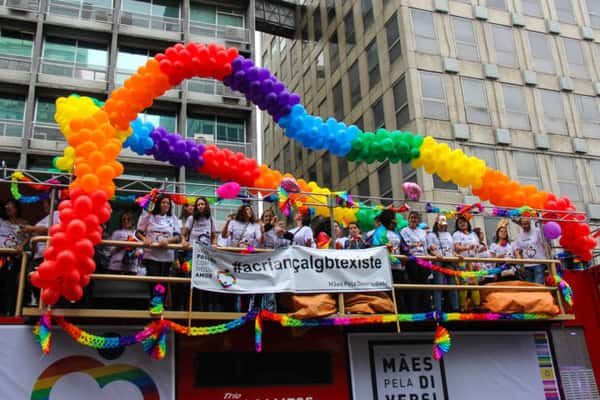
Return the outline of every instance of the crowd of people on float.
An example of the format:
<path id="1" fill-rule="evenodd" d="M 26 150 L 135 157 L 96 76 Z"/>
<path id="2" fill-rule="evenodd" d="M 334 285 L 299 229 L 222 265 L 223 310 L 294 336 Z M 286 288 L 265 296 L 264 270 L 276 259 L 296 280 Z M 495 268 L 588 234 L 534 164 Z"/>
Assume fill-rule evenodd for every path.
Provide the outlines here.
<path id="1" fill-rule="evenodd" d="M 363 234 L 357 223 L 350 223 L 345 228 L 336 221 L 331 231 L 328 219 L 317 226 L 309 213 L 298 211 L 293 216 L 293 227 L 288 227 L 285 221 L 279 219 L 273 209 L 266 209 L 259 220 L 250 204 L 242 204 L 235 214 L 230 214 L 222 227 L 218 227 L 207 197 L 199 197 L 194 204 L 184 206 L 180 217 L 175 216 L 173 201 L 166 195 L 160 194 L 150 212 L 143 211 L 136 222 L 132 211 L 124 211 L 118 214 L 119 227 L 104 237 L 111 240 L 143 242 L 148 248 L 98 247 L 96 259 L 99 272 L 159 276 L 186 276 L 180 265 L 191 259 L 192 245 L 197 242 L 210 246 L 231 247 L 248 247 L 274 249 L 291 245 L 317 247 L 317 236 L 322 231 L 334 237 L 335 249 L 361 249 L 384 243 L 392 254 L 436 257 L 435 264 L 454 270 L 488 270 L 502 264 L 481 262 L 469 263 L 460 260 L 465 257 L 542 259 L 547 257 L 547 249 L 537 224 L 529 218 L 521 218 L 517 221 L 522 231 L 513 242 L 509 239 L 507 219 L 498 224 L 493 240 L 488 245 L 482 228 L 473 228 L 469 219 L 461 214 L 456 219 L 454 229 L 450 233 L 448 218 L 441 214 L 436 217 L 432 229 L 422 222 L 420 213 L 414 210 L 408 213 L 408 226 L 398 231 L 396 214 L 386 208 L 374 219 L 375 228 Z M 10 200 L 2 204 L 0 223 L 0 247 L 18 250 L 13 254 L 2 254 L 0 261 L 0 308 L 0 314 L 8 315 L 14 312 L 20 265 L 20 252 L 26 249 L 30 237 L 47 234 L 49 225 L 59 223 L 59 212 L 55 210 L 50 219 L 50 201 L 42 200 L 42 208 L 46 216 L 33 225 L 21 217 L 19 201 Z M 461 280 L 443 273 L 427 269 L 410 259 L 392 267 L 394 283 L 427 284 L 474 284 L 517 279 L 538 283 L 544 283 L 545 265 L 536 263 L 503 267 L 499 274 L 489 274 L 480 279 Z M 396 293 L 398 309 L 407 312 L 423 312 L 431 310 L 462 311 L 476 309 L 480 306 L 479 291 L 401 290 Z M 212 311 L 226 311 L 231 305 L 231 300 L 217 294 L 205 294 L 201 308 Z M 27 272 L 33 271 L 42 262 L 45 243 L 41 242 L 31 248 L 33 256 Z M 181 286 L 172 298 L 173 306 L 180 308 L 186 304 L 189 290 Z M 26 292 L 25 303 L 36 304 L 40 292 L 29 286 Z M 246 302 L 262 301 L 270 304 L 275 301 L 274 297 L 264 295 L 261 300 L 250 298 Z M 459 262 L 449 262 L 443 257 L 458 257 Z M 170 244 L 181 244 L 182 251 L 171 248 Z M 384 239 L 375 237 L 385 231 Z"/>

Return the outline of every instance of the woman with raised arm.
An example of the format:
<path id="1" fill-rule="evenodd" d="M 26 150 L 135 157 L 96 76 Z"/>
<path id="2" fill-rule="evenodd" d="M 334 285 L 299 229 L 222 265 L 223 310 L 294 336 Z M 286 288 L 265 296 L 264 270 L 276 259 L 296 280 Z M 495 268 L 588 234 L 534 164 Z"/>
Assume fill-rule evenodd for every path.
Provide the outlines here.
<path id="1" fill-rule="evenodd" d="M 255 247 L 259 245 L 261 236 L 260 227 L 256 220 L 254 212 L 251 206 L 243 203 L 238 209 L 234 219 L 228 217 L 225 225 L 222 230 L 222 234 L 223 238 L 228 239 L 228 246 L 233 247 L 246 247 L 253 246 Z"/>

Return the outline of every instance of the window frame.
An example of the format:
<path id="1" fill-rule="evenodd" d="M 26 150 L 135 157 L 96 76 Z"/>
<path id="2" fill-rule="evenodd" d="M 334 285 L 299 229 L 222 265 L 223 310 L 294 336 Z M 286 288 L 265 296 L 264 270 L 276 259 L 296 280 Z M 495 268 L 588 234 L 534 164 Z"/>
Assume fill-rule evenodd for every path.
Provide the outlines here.
<path id="1" fill-rule="evenodd" d="M 419 78 L 421 89 L 421 103 L 424 117 L 427 118 L 441 120 L 450 120 L 448 107 L 447 96 L 443 78 L 443 74 L 434 72 L 419 70 Z M 434 97 L 426 97 L 424 90 L 424 77 L 429 78 L 434 78 L 439 81 L 441 90 L 443 95 L 443 99 Z M 440 116 L 429 114 L 427 112 L 426 102 L 431 103 L 444 104 L 444 116 Z"/>
<path id="2" fill-rule="evenodd" d="M 511 129 L 524 130 L 531 130 L 531 122 L 528 110 L 528 104 L 525 93 L 522 86 L 504 83 L 501 83 L 505 116 L 507 123 L 507 127 Z M 522 102 L 521 107 L 517 105 L 515 109 L 509 109 L 507 102 L 507 90 L 518 90 Z M 524 117 L 526 118 L 526 124 L 522 125 L 517 125 L 515 122 Z"/>
<path id="3" fill-rule="evenodd" d="M 480 61 L 480 54 L 478 46 L 477 37 L 475 30 L 475 27 L 472 20 L 466 18 L 455 16 L 451 16 L 451 23 L 457 58 L 468 61 L 472 61 L 475 62 Z M 459 31 L 461 35 L 467 31 L 463 32 L 461 30 L 471 28 L 469 33 L 471 36 L 472 42 L 458 37 Z M 474 54 L 469 54 L 461 50 L 465 50 L 468 48 L 474 50 Z M 463 27 L 459 26 L 460 24 L 464 24 Z"/>
<path id="4" fill-rule="evenodd" d="M 485 82 L 484 80 L 464 77 L 460 77 L 463 97 L 467 122 L 473 124 L 489 126 L 492 124 L 491 113 L 490 114 L 489 103 Z M 472 94 L 467 94 L 467 88 L 465 84 L 469 85 L 474 84 L 481 85 L 481 88 L 473 88 L 476 93 L 482 93 L 485 104 L 476 104 L 471 101 L 476 97 Z M 487 117 L 487 121 L 477 120 L 475 117 L 474 111 L 478 114 L 483 112 L 483 108 Z"/>
<path id="5" fill-rule="evenodd" d="M 413 26 L 413 32 L 415 43 L 415 51 L 417 52 L 435 55 L 440 55 L 440 47 L 438 41 L 434 15 L 431 11 L 429 11 L 411 8 L 411 22 Z M 431 32 L 424 32 L 417 29 L 423 27 L 423 24 L 415 24 L 415 18 L 417 15 L 422 17 L 427 16 L 428 20 L 430 19 L 432 32 L 433 36 L 427 35 Z M 422 45 L 427 43 L 424 49 Z M 430 46 L 433 42 L 434 46 Z M 421 48 L 420 47 L 419 43 L 421 43 Z"/>
<path id="6" fill-rule="evenodd" d="M 542 106 L 542 112 L 544 131 L 548 133 L 568 135 L 568 128 L 563 97 L 561 92 L 547 89 L 537 89 L 540 97 L 540 102 Z M 562 116 L 558 117 L 549 113 L 550 107 L 546 107 L 546 105 L 551 105 L 555 104 L 559 105 L 562 112 Z M 544 94 L 560 97 L 560 102 L 556 101 L 556 97 L 553 99 L 548 99 L 544 102 Z M 556 124 L 562 121 L 559 128 L 555 130 Z"/>

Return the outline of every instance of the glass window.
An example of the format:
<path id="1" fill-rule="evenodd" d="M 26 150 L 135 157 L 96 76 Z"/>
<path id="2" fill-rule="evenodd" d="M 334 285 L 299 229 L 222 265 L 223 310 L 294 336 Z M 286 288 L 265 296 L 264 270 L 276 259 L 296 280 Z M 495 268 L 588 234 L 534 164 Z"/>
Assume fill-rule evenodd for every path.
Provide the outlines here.
<path id="1" fill-rule="evenodd" d="M 2 29 L 0 29 L 0 55 L 8 56 L 31 57 L 32 53 L 32 49 L 33 35 Z"/>
<path id="2" fill-rule="evenodd" d="M 534 69 L 539 72 L 552 74 L 556 73 L 554 62 L 547 34 L 530 31 L 528 31 L 528 35 L 531 53 L 533 60 Z"/>
<path id="3" fill-rule="evenodd" d="M 309 181 L 317 181 L 317 173 L 316 164 L 314 164 L 309 168 L 308 173 L 309 177 Z"/>
<path id="4" fill-rule="evenodd" d="M 316 64 L 317 70 L 317 79 L 324 79 L 325 75 L 325 64 L 323 51 L 320 51 L 318 55 L 317 56 L 317 66 Z"/>
<path id="5" fill-rule="evenodd" d="M 372 5 L 372 1 L 370 0 L 361 0 L 362 9 L 363 25 L 365 33 L 369 28 L 370 28 L 374 21 L 374 17 Z"/>
<path id="6" fill-rule="evenodd" d="M 327 102 L 327 98 L 324 98 L 319 105 L 319 115 L 324 119 L 328 118 L 330 115 L 328 112 Z"/>
<path id="7" fill-rule="evenodd" d="M 342 81 L 340 80 L 333 88 L 332 92 L 334 103 L 334 116 L 338 121 L 342 121 L 345 115 L 344 110 L 344 101 L 342 87 Z"/>
<path id="8" fill-rule="evenodd" d="M 330 23 L 334 20 L 336 15 L 335 0 L 326 0 L 327 15 L 328 23 Z"/>
<path id="9" fill-rule="evenodd" d="M 404 75 L 393 87 L 394 100 L 396 120 L 396 129 L 401 129 L 404 125 L 408 123 L 410 119 L 406 83 Z"/>
<path id="10" fill-rule="evenodd" d="M 514 156 L 516 163 L 517 171 L 517 175 L 521 184 L 526 185 L 535 185 L 538 189 L 542 189 L 542 181 L 535 154 L 531 153 L 519 152 L 515 152 Z"/>
<path id="11" fill-rule="evenodd" d="M 492 25 L 492 30 L 494 46 L 496 54 L 496 61 L 499 65 L 511 67 L 518 67 L 518 62 L 515 48 L 513 32 L 512 28 L 499 25 Z"/>
<path id="12" fill-rule="evenodd" d="M 25 104 L 25 100 L 22 98 L 2 96 L 0 99 L 0 120 L 23 121 L 24 116 Z M 0 123 L 0 127 L 2 126 Z"/>
<path id="13" fill-rule="evenodd" d="M 314 37 L 316 41 L 320 40 L 321 38 L 322 33 L 321 16 L 319 5 L 320 4 L 317 4 L 313 15 L 313 23 Z"/>
<path id="14" fill-rule="evenodd" d="M 345 158 L 341 157 L 337 157 L 337 162 L 338 180 L 340 181 L 347 177 L 349 173 L 348 161 Z"/>
<path id="15" fill-rule="evenodd" d="M 505 0 L 487 0 L 487 5 L 488 7 L 502 10 L 506 10 L 507 9 Z"/>
<path id="16" fill-rule="evenodd" d="M 244 28 L 245 26 L 245 19 L 242 11 L 232 10 L 231 9 L 225 10 L 218 9 L 217 14 L 217 25 L 224 26 L 231 26 L 235 27 Z"/>
<path id="17" fill-rule="evenodd" d="M 332 74 L 338 67 L 340 62 L 339 55 L 339 48 L 337 31 L 334 31 L 330 37 L 329 44 L 329 52 L 330 68 Z"/>
<path id="18" fill-rule="evenodd" d="M 590 161 L 591 173 L 596 191 L 596 195 L 600 200 L 600 160 L 592 160 Z"/>
<path id="19" fill-rule="evenodd" d="M 358 104 L 361 99 L 360 74 L 359 63 L 357 59 L 352 65 L 348 71 L 348 77 L 350 85 L 351 107 L 354 108 Z"/>
<path id="20" fill-rule="evenodd" d="M 596 28 L 600 28 L 600 3 L 596 0 L 586 0 L 586 2 L 592 27 Z"/>
<path id="21" fill-rule="evenodd" d="M 217 7 L 212 5 L 192 3 L 190 6 L 190 20 L 207 24 L 216 25 L 217 19 L 216 12 L 217 14 Z"/>
<path id="22" fill-rule="evenodd" d="M 445 95 L 441 74 L 420 71 L 421 86 L 423 106 L 423 113 L 426 118 L 442 119 L 447 120 L 449 118 Z"/>
<path id="23" fill-rule="evenodd" d="M 484 161 L 488 167 L 494 169 L 498 169 L 497 154 L 495 150 L 489 148 L 481 147 L 474 147 L 472 150 L 474 156 Z"/>
<path id="24" fill-rule="evenodd" d="M 149 111 L 151 112 L 145 112 L 137 115 L 142 119 L 143 122 L 150 122 L 156 127 L 162 127 L 166 129 L 170 132 L 176 132 L 176 118 L 174 114 L 171 115 L 167 114 L 162 114 Z"/>
<path id="25" fill-rule="evenodd" d="M 330 152 L 326 152 L 321 159 L 321 165 L 323 180 L 323 185 L 327 188 L 331 188 L 332 186 L 331 162 L 331 157 L 329 153 Z"/>
<path id="26" fill-rule="evenodd" d="M 355 27 L 354 23 L 353 10 L 351 9 L 344 18 L 345 32 L 346 51 L 350 51 L 354 47 L 356 43 L 355 32 Z"/>
<path id="27" fill-rule="evenodd" d="M 530 128 L 530 122 L 527 104 L 524 95 L 522 87 L 513 85 L 502 84 L 502 88 L 504 99 L 504 103 L 506 115 L 507 126 L 514 129 L 529 130 Z"/>
<path id="28" fill-rule="evenodd" d="M 600 114 L 596 97 L 577 95 L 575 95 L 576 104 L 582 131 L 585 137 L 600 138 Z"/>
<path id="29" fill-rule="evenodd" d="M 581 41 L 575 39 L 567 38 L 562 38 L 566 53 L 570 76 L 583 79 L 587 79 L 589 76 L 585 62 Z"/>
<path id="30" fill-rule="evenodd" d="M 522 9 L 524 14 L 530 16 L 539 17 L 543 17 L 542 9 L 540 4 L 540 0 L 521 0 L 522 4 Z"/>
<path id="31" fill-rule="evenodd" d="M 124 11 L 125 11 L 154 16 L 177 18 L 180 16 L 179 1 L 180 0 L 123 0 L 122 6 Z"/>
<path id="32" fill-rule="evenodd" d="M 390 165 L 388 161 L 386 161 L 377 169 L 377 173 L 379 185 L 379 191 L 383 198 L 383 193 L 387 193 L 392 191 L 392 187 L 391 176 Z"/>
<path id="33" fill-rule="evenodd" d="M 546 132 L 550 133 L 563 134 L 567 134 L 567 128 L 564 111 L 561 93 L 559 92 L 547 90 L 539 90 L 544 114 L 544 125 Z"/>
<path id="34" fill-rule="evenodd" d="M 378 55 L 377 48 L 376 38 L 374 38 L 366 49 L 367 57 L 367 62 L 369 78 L 369 86 L 371 89 L 375 85 L 380 81 L 380 75 Z"/>
<path id="35" fill-rule="evenodd" d="M 447 190 L 454 191 L 458 190 L 458 186 L 456 184 L 449 180 L 450 181 L 444 181 L 436 174 L 432 175 L 433 180 L 434 188 L 442 190 Z"/>
<path id="36" fill-rule="evenodd" d="M 122 71 L 135 72 L 141 66 L 145 64 L 150 57 L 150 52 L 146 49 L 119 49 L 117 59 L 117 70 Z"/>
<path id="37" fill-rule="evenodd" d="M 568 196 L 573 201 L 583 201 L 581 186 L 580 183 L 581 181 L 578 176 L 574 159 L 566 157 L 553 157 L 559 192 L 559 196 Z"/>
<path id="38" fill-rule="evenodd" d="M 369 204 L 371 201 L 367 198 L 371 195 L 370 191 L 369 182 L 369 177 L 365 177 L 358 185 L 358 191 L 362 201 L 366 204 Z"/>
<path id="39" fill-rule="evenodd" d="M 452 17 L 452 22 L 454 34 L 456 49 L 458 58 L 473 61 L 478 61 L 479 59 L 476 37 L 473 27 L 472 21 L 464 18 Z"/>
<path id="40" fill-rule="evenodd" d="M 412 182 L 417 183 L 417 172 L 415 168 L 413 167 L 411 163 L 406 163 L 408 164 L 403 164 L 401 165 L 402 171 L 402 180 L 405 182 Z"/>
<path id="41" fill-rule="evenodd" d="M 472 79 L 462 78 L 462 84 L 467 120 L 468 122 L 473 123 L 487 125 L 491 124 L 490 114 L 489 113 L 484 81 L 476 79 Z"/>
<path id="42" fill-rule="evenodd" d="M 412 19 L 416 45 L 416 50 L 420 52 L 435 54 L 439 54 L 439 50 L 436 37 L 436 32 L 432 13 L 427 11 L 412 9 L 411 10 Z"/>
<path id="43" fill-rule="evenodd" d="M 56 111 L 55 100 L 37 99 L 35 121 L 39 123 L 43 123 L 56 124 L 54 117 Z"/>
<path id="44" fill-rule="evenodd" d="M 554 0 L 555 6 L 559 21 L 565 23 L 572 24 L 576 23 L 575 18 L 573 11 L 571 0 Z"/>
<path id="45" fill-rule="evenodd" d="M 374 130 L 376 130 L 384 126 L 385 122 L 384 108 L 383 104 L 383 100 L 384 99 L 380 98 L 373 104 L 372 108 L 373 124 Z"/>
<path id="46" fill-rule="evenodd" d="M 219 117 L 217 119 L 217 141 L 238 142 L 245 142 L 245 125 L 244 121 L 229 118 Z M 286 165 L 286 169 L 290 166 Z"/>
<path id="47" fill-rule="evenodd" d="M 401 49 L 400 37 L 398 23 L 397 19 L 397 15 L 395 12 L 390 19 L 386 22 L 385 27 L 387 43 L 390 64 L 391 64 L 400 57 L 402 52 Z"/>
<path id="48" fill-rule="evenodd" d="M 46 38 L 44 43 L 43 56 L 44 60 L 76 65 L 106 68 L 108 64 L 108 53 L 107 48 L 99 45 L 76 40 L 57 38 Z"/>
<path id="49" fill-rule="evenodd" d="M 358 127 L 361 131 L 364 131 L 364 122 L 363 117 L 359 117 L 354 123 L 354 125 Z"/>

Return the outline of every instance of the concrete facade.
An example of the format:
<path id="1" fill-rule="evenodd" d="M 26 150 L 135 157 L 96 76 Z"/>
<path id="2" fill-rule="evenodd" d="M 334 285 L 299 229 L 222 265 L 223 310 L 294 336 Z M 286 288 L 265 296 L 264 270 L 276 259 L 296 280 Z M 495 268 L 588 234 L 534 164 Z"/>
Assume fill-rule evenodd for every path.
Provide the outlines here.
<path id="1" fill-rule="evenodd" d="M 554 0 L 398 0 L 312 1 L 305 1 L 306 12 L 299 24 L 297 36 L 305 40 L 290 41 L 263 34 L 262 61 L 293 90 L 302 95 L 303 103 L 313 115 L 334 116 L 369 132 L 383 126 L 390 130 L 406 130 L 431 135 L 484 160 L 513 178 L 574 199 L 579 209 L 589 212 L 592 218 L 600 218 L 595 205 L 600 203 L 600 114 L 598 100 L 600 85 L 600 27 L 593 0 L 558 1 Z M 352 194 L 403 198 L 400 182 L 415 177 L 415 171 L 408 165 L 349 163 L 327 154 L 303 150 L 284 136 L 282 130 L 263 116 L 265 163 L 338 190 L 350 190 Z M 462 203 L 474 201 L 468 190 L 460 189 L 418 170 L 416 176 L 427 201 Z M 354 69 L 358 68 L 360 91 L 353 87 L 357 75 Z M 496 221 L 485 222 L 489 234 Z M 512 45 L 506 40 L 512 36 Z"/>

